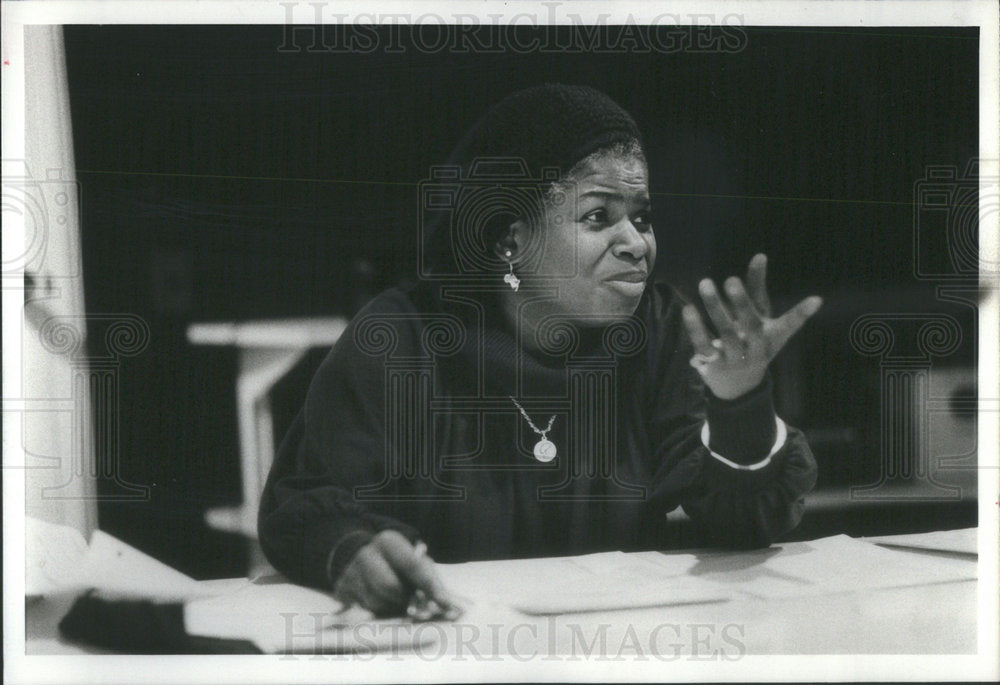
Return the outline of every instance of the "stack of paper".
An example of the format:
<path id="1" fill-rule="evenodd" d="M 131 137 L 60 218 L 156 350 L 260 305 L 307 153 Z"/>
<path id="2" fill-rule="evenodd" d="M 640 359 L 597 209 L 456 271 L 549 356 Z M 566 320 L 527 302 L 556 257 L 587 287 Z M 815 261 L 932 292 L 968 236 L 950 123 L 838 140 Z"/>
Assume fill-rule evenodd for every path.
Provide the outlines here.
<path id="1" fill-rule="evenodd" d="M 88 550 L 87 542 L 79 531 L 72 527 L 53 524 L 31 517 L 26 517 L 25 560 L 25 594 L 30 597 L 55 594 L 65 590 L 73 591 L 79 587 L 81 579 L 81 569 Z"/>
<path id="2" fill-rule="evenodd" d="M 908 535 L 895 535 L 864 538 L 864 541 L 888 547 L 896 547 L 974 555 L 978 554 L 978 528 L 969 528 L 968 529 L 939 531 Z"/>
<path id="3" fill-rule="evenodd" d="M 366 611 L 345 607 L 329 594 L 289 583 L 255 583 L 244 578 L 198 582 L 100 530 L 93 533 L 89 546 L 75 529 L 28 518 L 26 583 L 28 596 L 97 590 L 103 598 L 184 603 L 185 631 L 190 635 L 226 639 L 249 640 L 266 653 L 332 653 L 406 649 L 434 642 L 440 632 L 422 629 L 402 619 L 379 621 Z"/>
<path id="4" fill-rule="evenodd" d="M 707 551 L 696 554 L 681 554 L 641 553 L 642 558 L 663 565 L 670 573 L 683 573 L 751 595 L 766 598 L 826 595 L 844 592 L 891 588 L 976 579 L 977 566 L 974 560 L 945 558 L 889 549 L 841 535 L 812 541 L 780 544 L 765 549 L 736 553 L 729 551 Z"/>
<path id="5" fill-rule="evenodd" d="M 183 600 L 218 593 L 218 588 L 207 588 L 185 575 L 100 530 L 94 531 L 89 546 L 76 529 L 28 518 L 26 546 L 26 592 L 28 596 L 78 592 L 96 588 L 103 596 L 143 599 L 166 602 Z"/>
<path id="6" fill-rule="evenodd" d="M 490 602 L 535 615 L 598 611 L 721 601 L 728 599 L 731 594 L 726 588 L 684 574 L 683 570 L 674 572 L 640 557 L 619 552 L 609 552 L 583 556 L 474 562 L 439 566 L 439 572 L 446 587 L 467 601 Z"/>
<path id="7" fill-rule="evenodd" d="M 219 638 L 249 640 L 265 653 L 342 653 L 364 651 L 407 650 L 420 645 L 432 644 L 439 636 L 439 631 L 425 630 L 403 619 L 377 620 L 368 612 L 358 608 L 347 608 L 327 593 L 288 583 L 258 585 L 245 580 L 242 587 L 215 597 L 194 600 L 187 603 L 184 611 L 185 630 L 188 634 Z"/>
<path id="8" fill-rule="evenodd" d="M 708 551 L 693 553 L 605 553 L 566 557 L 475 562 L 438 566 L 444 585 L 466 605 L 465 622 L 489 621 L 513 609 L 531 616 L 724 601 L 740 593 L 766 599 L 820 595 L 976 579 L 976 558 L 951 558 L 880 546 L 841 535 L 808 542 L 788 543 L 746 552 Z M 367 611 L 345 607 L 329 594 L 287 583 L 254 582 L 244 579 L 198 582 L 99 530 L 87 545 L 75 530 L 29 519 L 27 579 L 29 595 L 97 589 L 102 595 L 185 603 L 185 630 L 191 635 L 252 641 L 264 652 L 333 652 L 403 650 L 433 643 L 442 633 L 402 619 L 376 620 Z M 946 544 L 975 541 L 973 531 L 947 537 Z M 910 543 L 934 546 L 934 539 L 924 535 Z"/>

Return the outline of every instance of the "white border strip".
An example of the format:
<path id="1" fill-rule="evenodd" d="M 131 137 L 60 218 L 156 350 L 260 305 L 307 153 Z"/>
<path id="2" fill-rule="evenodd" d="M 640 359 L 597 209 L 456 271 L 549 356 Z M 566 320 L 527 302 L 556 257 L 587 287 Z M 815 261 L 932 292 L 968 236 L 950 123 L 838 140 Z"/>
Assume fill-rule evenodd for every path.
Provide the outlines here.
<path id="1" fill-rule="evenodd" d="M 4 4 L 10 23 L 109 24 L 226 24 L 421 23 L 470 23 L 524 25 L 615 23 L 712 24 L 729 17 L 746 26 L 986 26 L 997 13 L 988 0 L 953 2 L 934 0 L 883 0 L 879 2 L 846 0 L 770 1 L 745 2 L 722 0 L 703 2 L 606 2 L 555 0 L 549 2 L 442 0 L 431 2 L 387 0 L 376 5 L 328 0 L 248 0 L 244 1 L 194 0 L 155 1 L 135 0 L 28 1 Z"/>
<path id="2" fill-rule="evenodd" d="M 266 681 L 311 682 L 465 680 L 469 682 L 508 679 L 566 681 L 697 679 L 709 673 L 713 680 L 742 682 L 755 677 L 790 681 L 808 673 L 810 680 L 892 679 L 939 680 L 998 679 L 997 478 L 980 478 L 980 539 L 979 656 L 891 656 L 878 655 L 747 657 L 737 662 L 696 663 L 562 661 L 494 664 L 404 661 L 381 656 L 361 662 L 236 656 L 180 657 L 87 656 L 25 657 L 23 651 L 23 565 L 16 562 L 23 557 L 23 474 L 11 469 L 4 473 L 4 574 L 4 627 L 5 675 L 10 682 L 130 683 L 199 682 L 241 683 Z M 966 2 L 893 0 L 879 2 L 789 1 L 761 0 L 754 2 L 609 3 L 603 2 L 516 3 L 439 1 L 434 3 L 382 2 L 377 5 L 377 20 L 403 22 L 464 14 L 463 23 L 585 23 L 647 23 L 665 15 L 683 18 L 672 23 L 697 24 L 738 17 L 743 26 L 980 26 L 981 49 L 980 80 L 980 159 L 1000 159 L 998 144 L 998 6 L 994 0 L 970 0 Z M 279 2 L 112 2 L 31 2 L 3 3 L 3 156 L 23 158 L 23 68 L 21 27 L 26 24 L 256 24 L 315 23 L 315 12 L 306 1 L 291 4 Z M 980 312 L 980 396 L 999 397 L 997 287 L 993 280 Z M 19 378 L 21 293 L 4 291 L 4 394 Z M 996 412 L 981 412 L 979 424 L 980 459 L 984 474 L 996 475 L 998 432 Z M 980 248 L 984 264 L 998 264 L 997 211 L 981 206 Z M 371 21 L 371 5 L 333 2 L 323 6 L 325 24 L 348 20 Z M 12 227 L 5 226 L 4 249 L 19 255 L 20 237 L 7 235 Z M 984 162 L 983 173 L 996 177 L 997 165 Z M 10 446 L 5 416 L 4 456 Z"/>

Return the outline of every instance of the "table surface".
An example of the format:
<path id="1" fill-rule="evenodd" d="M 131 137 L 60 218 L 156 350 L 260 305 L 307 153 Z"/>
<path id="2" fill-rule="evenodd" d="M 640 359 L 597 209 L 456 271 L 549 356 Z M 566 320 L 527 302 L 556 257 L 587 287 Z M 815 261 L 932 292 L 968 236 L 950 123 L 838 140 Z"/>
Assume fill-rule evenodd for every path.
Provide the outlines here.
<path id="1" fill-rule="evenodd" d="M 824 595 L 765 599 L 738 592 L 728 601 L 546 616 L 478 612 L 454 624 L 434 624 L 450 650 L 457 648 L 467 653 L 536 654 L 585 654 L 590 650 L 626 655 L 653 651 L 722 658 L 750 655 L 883 654 L 975 654 L 977 649 L 977 580 L 955 580 L 902 587 L 839 592 Z M 30 600 L 26 608 L 26 650 L 28 654 L 82 654 L 95 652 L 61 640 L 56 625 L 72 604 L 72 596 Z M 899 564 L 906 565 L 921 557 L 943 556 L 969 564 L 975 573 L 975 554 L 897 548 Z M 712 552 L 717 563 L 739 570 L 746 553 Z M 948 533 L 934 532 L 927 538 L 947 542 Z M 955 531 L 956 538 L 969 539 L 969 531 Z M 231 581 L 205 581 L 223 586 Z"/>

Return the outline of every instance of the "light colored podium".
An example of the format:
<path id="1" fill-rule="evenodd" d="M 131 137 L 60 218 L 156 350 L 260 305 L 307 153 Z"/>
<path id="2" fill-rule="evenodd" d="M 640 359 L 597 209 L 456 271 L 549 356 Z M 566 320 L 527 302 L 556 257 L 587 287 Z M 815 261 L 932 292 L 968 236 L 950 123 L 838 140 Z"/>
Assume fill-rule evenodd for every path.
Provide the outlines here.
<path id="1" fill-rule="evenodd" d="M 311 348 L 331 346 L 340 338 L 348 323 L 344 317 L 319 318 L 228 322 L 194 323 L 187 330 L 187 341 L 195 345 L 233 346 L 239 349 L 239 368 L 236 380 L 236 392 L 243 502 L 240 506 L 209 509 L 206 513 L 206 521 L 213 529 L 241 533 L 253 539 L 257 538 L 257 517 L 262 490 L 274 458 L 275 439 L 269 391 Z"/>

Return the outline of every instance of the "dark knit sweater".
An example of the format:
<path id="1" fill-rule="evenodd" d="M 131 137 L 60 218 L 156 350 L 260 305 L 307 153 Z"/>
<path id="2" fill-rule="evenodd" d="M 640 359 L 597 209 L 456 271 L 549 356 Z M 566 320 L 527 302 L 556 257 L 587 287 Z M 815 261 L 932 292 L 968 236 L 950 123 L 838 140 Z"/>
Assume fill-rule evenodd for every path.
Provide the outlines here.
<path id="1" fill-rule="evenodd" d="M 329 588 L 355 552 L 380 530 L 393 529 L 426 542 L 433 559 L 442 562 L 664 548 L 672 544 L 666 513 L 680 505 L 700 529 L 703 543 L 724 546 L 763 546 L 799 523 L 804 496 L 815 484 L 816 464 L 801 432 L 789 426 L 786 442 L 764 469 L 736 470 L 712 457 L 699 436 L 707 415 L 713 451 L 741 465 L 763 460 L 776 438 L 769 380 L 737 401 L 712 398 L 688 362 L 693 352 L 681 320 L 682 301 L 668 286 L 650 285 L 631 321 L 602 330 L 550 326 L 548 352 L 524 353 L 501 323 L 462 296 L 438 298 L 428 285 L 382 292 L 356 317 L 315 374 L 304 405 L 281 446 L 264 491 L 259 520 L 260 543 L 272 565 L 295 581 Z M 532 448 L 538 439 L 509 397 L 515 397 L 540 429 L 556 416 L 549 438 L 558 446 L 558 458 L 546 464 L 533 459 Z"/>

